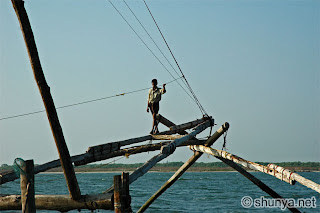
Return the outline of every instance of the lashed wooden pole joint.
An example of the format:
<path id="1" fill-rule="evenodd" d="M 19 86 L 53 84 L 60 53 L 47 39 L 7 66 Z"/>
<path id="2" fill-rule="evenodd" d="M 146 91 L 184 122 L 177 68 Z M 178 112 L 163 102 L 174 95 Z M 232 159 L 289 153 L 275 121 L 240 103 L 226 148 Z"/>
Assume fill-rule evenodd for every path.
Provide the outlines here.
<path id="1" fill-rule="evenodd" d="M 154 193 L 138 211 L 140 213 L 144 212 L 157 198 L 175 183 L 184 173 L 189 168 L 201 157 L 203 153 L 201 152 L 195 152 L 193 156 L 181 166 L 169 180 L 163 185 L 161 187 L 158 191 Z M 210 146 L 225 132 L 229 129 L 229 124 L 230 123 L 226 122 L 205 142 L 205 146 Z"/>
<path id="2" fill-rule="evenodd" d="M 44 103 L 47 115 L 58 151 L 61 163 L 67 183 L 70 194 L 72 198 L 76 200 L 80 199 L 81 195 L 80 191 L 74 170 L 68 149 L 65 140 L 55 107 L 50 91 L 50 89 L 46 81 L 41 65 L 34 37 L 27 13 L 24 7 L 24 2 L 21 0 L 11 0 L 15 11 L 19 21 L 20 25 L 27 49 L 29 56 L 30 62 L 33 70 L 34 76 Z"/>
<path id="3" fill-rule="evenodd" d="M 149 170 L 159 162 L 172 154 L 172 149 L 165 149 L 164 153 L 161 153 L 153 157 L 138 168 L 133 172 L 130 175 L 130 184 L 132 183 L 149 171 Z M 169 146 L 174 147 L 176 147 L 193 138 L 198 134 L 200 133 L 213 124 L 213 119 L 209 118 L 212 120 L 208 120 L 200 124 L 189 134 L 181 138 L 175 140 L 169 144 Z M 104 192 L 107 193 L 114 191 L 114 186 L 112 186 L 107 190 Z"/>
<path id="4" fill-rule="evenodd" d="M 21 198 L 22 212 L 25 213 L 34 213 L 36 212 L 35 199 L 34 179 L 34 165 L 33 160 L 26 160 L 28 161 L 24 161 L 24 164 L 21 169 L 20 175 L 21 181 L 20 180 L 21 188 Z"/>

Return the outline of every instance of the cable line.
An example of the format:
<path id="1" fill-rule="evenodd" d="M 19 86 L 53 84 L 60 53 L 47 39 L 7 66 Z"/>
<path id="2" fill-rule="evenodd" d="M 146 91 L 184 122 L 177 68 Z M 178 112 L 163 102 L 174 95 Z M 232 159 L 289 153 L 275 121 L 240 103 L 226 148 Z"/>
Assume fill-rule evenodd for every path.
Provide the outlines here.
<path id="1" fill-rule="evenodd" d="M 181 76 L 180 75 L 177 71 L 173 66 L 171 63 L 160 48 L 150 34 L 146 29 L 139 19 L 138 18 L 134 12 L 125 0 L 123 0 L 123 1 L 131 12 L 140 25 L 144 30 L 148 36 L 152 41 L 162 55 L 166 60 L 171 67 L 177 75 L 177 76 Z M 186 86 L 188 87 L 184 81 L 182 79 L 182 81 L 185 85 Z"/>
<path id="2" fill-rule="evenodd" d="M 181 68 L 169 46 L 165 38 L 156 21 L 154 17 L 145 0 L 143 0 L 145 5 L 149 12 L 156 26 L 164 41 L 173 58 L 185 81 L 188 86 L 188 87 L 196 102 L 196 103 L 198 106 L 203 115 L 208 115 L 201 104 L 187 80 L 184 74 L 181 69 Z"/>
<path id="3" fill-rule="evenodd" d="M 60 109 L 67 108 L 75 106 L 99 101 L 103 100 L 117 97 L 122 96 L 129 94 L 135 93 L 143 91 L 150 89 L 150 87 L 146 88 L 135 90 L 128 92 L 118 94 L 104 97 L 90 100 L 80 102 L 56 107 L 56 109 Z M 14 115 L 6 117 L 0 118 L 0 121 L 14 118 L 27 116 L 44 112 L 46 112 L 46 110 L 41 110 L 37 111 L 21 114 Z M 179 78 L 172 80 L 166 83 L 167 84 L 169 84 L 182 78 L 183 77 L 179 77 Z"/>
<path id="4" fill-rule="evenodd" d="M 158 61 L 165 69 L 170 75 L 170 76 L 176 80 L 176 79 L 168 69 L 160 60 L 150 48 L 139 35 L 136 31 L 130 24 L 122 14 L 117 8 L 111 1 L 112 0 L 108 0 L 109 2 L 112 6 L 122 18 L 127 24 L 140 40 L 147 48 Z M 193 101 L 195 101 L 194 99 L 186 90 L 179 82 L 177 82 L 180 86 Z"/>

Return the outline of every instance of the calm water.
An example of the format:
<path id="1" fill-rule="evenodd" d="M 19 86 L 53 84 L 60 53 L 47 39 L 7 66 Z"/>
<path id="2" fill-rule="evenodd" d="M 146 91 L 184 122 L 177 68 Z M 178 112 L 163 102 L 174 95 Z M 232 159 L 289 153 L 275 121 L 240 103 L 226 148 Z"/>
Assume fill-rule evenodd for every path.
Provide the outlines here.
<path id="1" fill-rule="evenodd" d="M 269 198 L 269 196 L 241 175 L 241 174 L 233 172 L 193 172 L 184 174 L 176 183 L 153 203 L 146 212 L 289 212 L 288 210 L 284 211 L 277 209 L 256 209 L 253 207 L 246 209 L 242 207 L 240 201 L 243 196 L 250 196 L 257 199 L 261 196 L 265 196 Z M 170 178 L 173 173 L 149 173 L 139 179 L 130 186 L 130 191 L 132 198 L 132 208 L 136 212 L 142 204 L 164 183 Z M 285 198 L 308 198 L 315 196 L 317 200 L 317 209 L 299 209 L 303 212 L 320 212 L 320 197 L 318 193 L 299 184 L 292 186 L 273 177 L 262 173 L 254 172 L 253 175 L 259 178 L 269 186 Z M 83 194 L 88 193 L 100 193 L 111 186 L 113 178 L 117 173 L 79 173 L 77 176 Z M 63 174 L 38 174 L 35 180 L 36 194 L 68 194 Z M 20 194 L 19 180 L 0 186 L 0 194 Z M 299 173 L 305 177 L 320 184 L 320 173 L 311 172 Z M 99 212 L 114 212 L 112 211 L 105 211 L 99 210 Z M 90 211 L 81 211 L 85 213 Z"/>

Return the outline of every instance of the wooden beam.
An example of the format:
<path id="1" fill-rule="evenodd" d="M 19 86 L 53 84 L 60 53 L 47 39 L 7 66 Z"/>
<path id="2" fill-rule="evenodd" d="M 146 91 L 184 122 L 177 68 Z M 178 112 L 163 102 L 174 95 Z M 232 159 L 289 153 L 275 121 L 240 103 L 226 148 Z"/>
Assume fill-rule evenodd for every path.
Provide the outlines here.
<path id="1" fill-rule="evenodd" d="M 200 118 L 202 119 L 197 119 L 193 121 L 189 122 L 179 125 L 175 126 L 173 129 L 158 133 L 159 134 L 153 135 L 149 135 L 136 138 L 129 139 L 120 141 L 107 143 L 90 147 L 89 147 L 87 152 L 89 153 L 93 153 L 100 152 L 100 153 L 104 152 L 106 153 L 115 151 L 120 149 L 120 147 L 121 147 L 133 144 L 150 140 L 169 140 L 173 139 L 171 136 L 171 138 L 167 135 L 172 135 L 185 130 L 193 128 L 202 123 L 207 119 L 210 119 L 208 118 Z M 178 137 L 180 136 L 175 136 Z"/>
<path id="2" fill-rule="evenodd" d="M 35 201 L 37 210 L 53 210 L 62 212 L 66 212 L 72 210 L 84 209 L 95 210 L 100 209 L 109 210 L 113 210 L 113 194 L 93 194 L 89 195 L 84 195 L 77 201 L 73 200 L 67 195 L 35 195 Z M 0 210 L 21 210 L 21 195 L 0 195 Z"/>
<path id="3" fill-rule="evenodd" d="M 86 153 L 78 155 L 72 156 L 71 159 L 76 166 L 85 165 L 89 163 L 95 162 L 108 159 L 115 157 L 127 155 L 139 154 L 140 153 L 153 151 L 160 150 L 162 146 L 171 143 L 168 141 L 164 141 L 166 142 L 162 142 L 154 144 L 150 144 L 133 147 L 121 149 L 117 151 L 112 152 L 101 155 L 93 155 L 89 153 Z M 34 175 L 39 173 L 44 172 L 50 169 L 60 167 L 61 165 L 60 160 L 55 160 L 34 167 Z M 0 185 L 8 182 L 16 180 L 17 178 L 15 171 L 11 170 L 0 174 Z M 203 145 L 206 140 L 199 140 L 191 139 L 180 145 L 180 146 L 197 145 Z"/>
<path id="4" fill-rule="evenodd" d="M 28 161 L 24 161 L 24 164 L 21 169 L 20 175 L 21 179 L 20 183 L 21 187 L 21 198 L 22 212 L 25 213 L 34 213 L 36 212 L 35 199 L 34 179 L 34 165 L 33 160 L 26 160 Z"/>
<path id="5" fill-rule="evenodd" d="M 169 188 L 183 175 L 185 171 L 189 168 L 201 157 L 203 153 L 201 152 L 195 152 L 193 156 L 181 166 L 169 180 L 155 193 L 149 198 L 146 202 L 138 211 L 139 212 L 144 212 L 155 200 Z M 229 129 L 229 123 L 226 122 L 226 123 L 221 126 L 210 138 L 206 141 L 205 146 L 210 146 L 222 135 Z"/>
<path id="6" fill-rule="evenodd" d="M 24 2 L 21 0 L 12 0 L 12 3 L 21 27 L 22 32 L 25 42 L 29 56 L 30 61 L 33 71 L 35 80 L 38 86 L 46 111 L 47 115 L 51 128 L 54 139 L 57 147 L 61 163 L 67 183 L 70 194 L 72 198 L 76 200 L 80 198 L 81 194 L 73 167 L 69 152 L 66 143 L 58 117 L 54 103 L 51 95 L 49 86 L 47 84 L 41 65 L 37 49 L 32 30 L 27 13 L 24 7 Z"/>

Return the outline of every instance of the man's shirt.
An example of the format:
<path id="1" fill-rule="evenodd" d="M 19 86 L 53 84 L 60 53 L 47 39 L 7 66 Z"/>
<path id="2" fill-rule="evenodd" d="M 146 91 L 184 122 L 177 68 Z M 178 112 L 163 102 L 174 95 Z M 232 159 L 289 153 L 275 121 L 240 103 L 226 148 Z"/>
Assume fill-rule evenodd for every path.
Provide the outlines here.
<path id="1" fill-rule="evenodd" d="M 165 90 L 163 89 L 161 89 L 157 87 L 155 90 L 153 88 L 149 89 L 148 102 L 149 103 L 155 103 L 160 101 L 161 99 L 161 95 L 165 93 Z"/>

